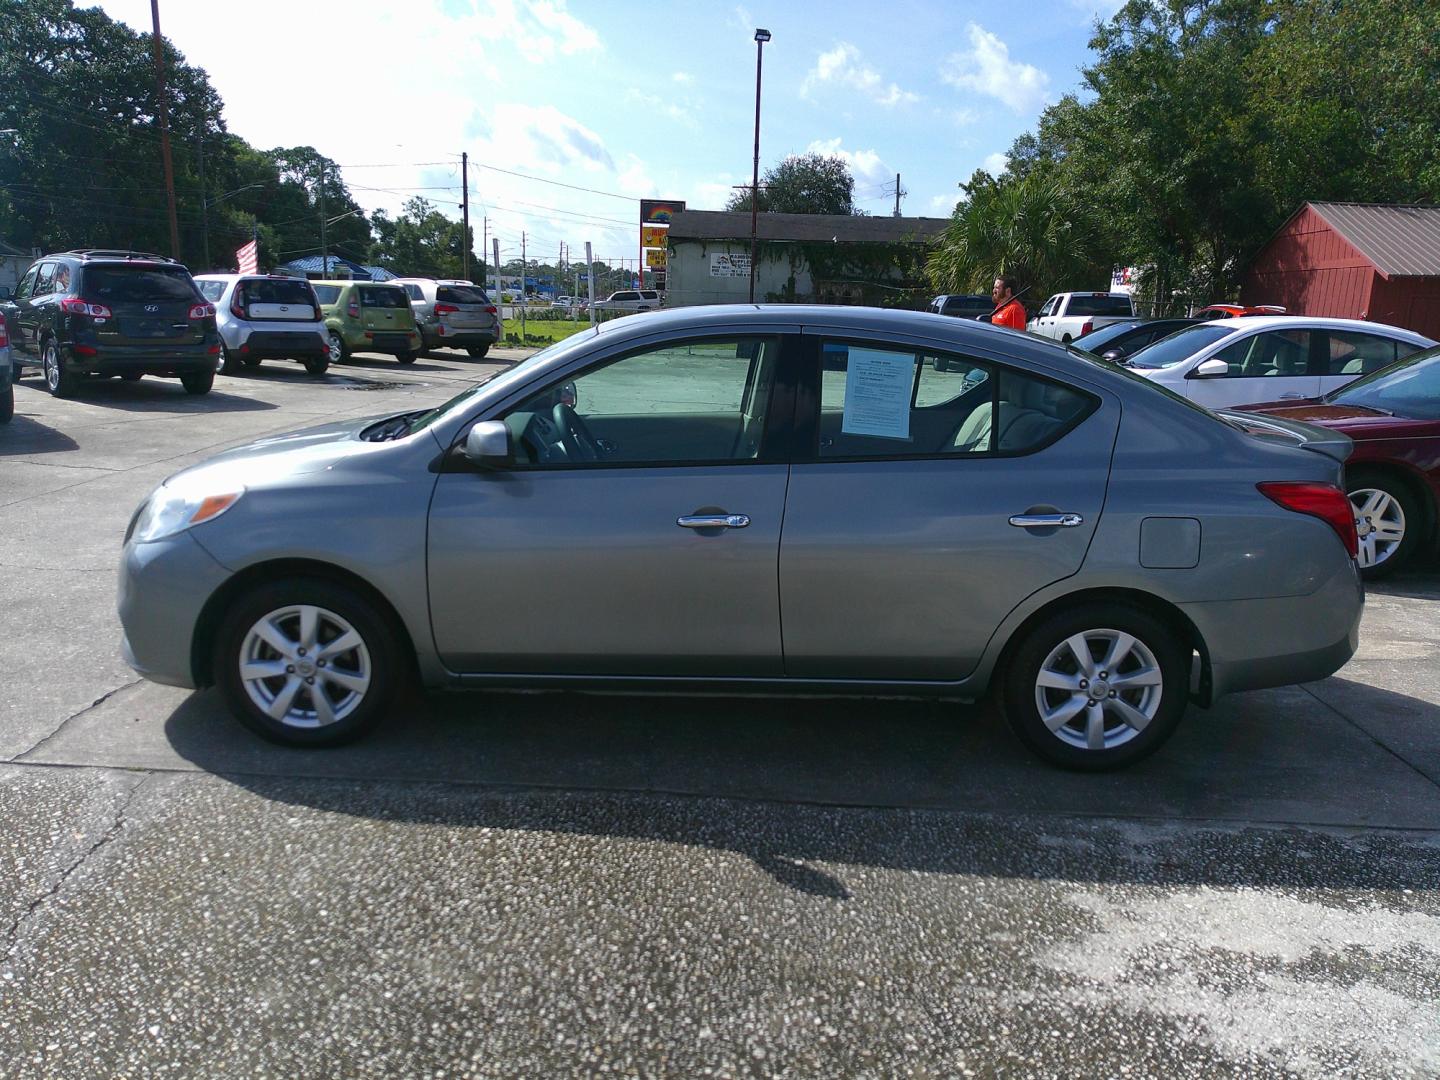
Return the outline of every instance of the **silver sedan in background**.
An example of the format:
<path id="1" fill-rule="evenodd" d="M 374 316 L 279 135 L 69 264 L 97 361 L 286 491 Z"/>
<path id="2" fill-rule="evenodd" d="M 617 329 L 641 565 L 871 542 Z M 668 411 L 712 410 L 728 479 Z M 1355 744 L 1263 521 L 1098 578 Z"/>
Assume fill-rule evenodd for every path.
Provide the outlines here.
<path id="1" fill-rule="evenodd" d="M 172 476 L 138 508 L 123 546 L 119 604 L 127 661 L 149 679 L 186 687 L 216 684 L 239 720 L 267 739 L 307 746 L 343 743 L 383 720 L 402 681 L 415 674 L 425 686 L 926 695 L 972 701 L 995 690 L 1018 737 L 1049 762 L 1076 769 L 1115 768 L 1149 755 L 1170 736 L 1190 700 L 1326 677 L 1354 653 L 1362 604 L 1353 513 L 1340 485 L 1348 438 L 1277 418 L 1213 414 L 1135 375 L 1025 334 L 930 314 L 833 307 L 697 307 L 612 323 L 569 339 L 432 410 L 346 422 L 264 439 Z"/>

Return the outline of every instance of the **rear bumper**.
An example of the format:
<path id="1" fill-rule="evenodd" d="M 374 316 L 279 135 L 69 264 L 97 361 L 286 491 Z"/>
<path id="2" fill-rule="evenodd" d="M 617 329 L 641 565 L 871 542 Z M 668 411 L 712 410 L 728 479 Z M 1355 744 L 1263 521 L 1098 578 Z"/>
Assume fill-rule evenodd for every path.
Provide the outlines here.
<path id="1" fill-rule="evenodd" d="M 318 357 L 328 354 L 328 339 L 324 332 L 319 330 L 293 331 L 271 330 L 252 330 L 239 337 L 235 344 L 230 346 L 238 357 L 263 359 L 280 358 Z"/>
<path id="2" fill-rule="evenodd" d="M 418 332 L 391 332 L 378 331 L 361 337 L 351 348 L 360 351 L 371 351 L 387 353 L 416 351 L 422 347 L 422 341 Z"/>
<path id="3" fill-rule="evenodd" d="M 144 374 L 175 375 L 214 371 L 219 359 L 219 340 L 217 335 L 200 344 L 170 345 L 111 345 L 89 346 L 95 349 L 95 355 L 76 355 L 73 344 L 66 344 L 60 349 L 62 363 L 71 371 L 103 375 L 137 371 Z"/>
<path id="4" fill-rule="evenodd" d="M 494 345 L 498 340 L 498 331 L 494 329 L 458 329 L 436 326 L 420 328 L 426 346 L 450 346 L 461 348 Z"/>
<path id="5" fill-rule="evenodd" d="M 1303 596 L 1180 604 L 1206 643 L 1209 658 L 1211 701 L 1226 693 L 1309 682 L 1327 677 L 1347 663 L 1358 647 L 1360 622 L 1364 603 L 1364 590 L 1354 563 L 1346 560 L 1347 565 L 1313 592 Z"/>

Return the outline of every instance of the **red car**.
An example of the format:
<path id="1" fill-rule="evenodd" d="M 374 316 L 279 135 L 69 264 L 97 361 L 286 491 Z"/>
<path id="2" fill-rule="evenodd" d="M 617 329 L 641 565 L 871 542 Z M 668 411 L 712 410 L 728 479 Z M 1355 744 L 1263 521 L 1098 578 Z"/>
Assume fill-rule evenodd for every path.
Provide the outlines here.
<path id="1" fill-rule="evenodd" d="M 1355 446 L 1345 468 L 1347 492 L 1356 510 L 1360 568 L 1366 579 L 1380 577 L 1397 570 L 1421 550 L 1434 550 L 1440 518 L 1440 348 L 1432 348 L 1405 358 L 1320 398 L 1297 402 L 1290 400 L 1240 406 L 1235 410 L 1263 413 L 1335 429 L 1353 438 Z"/>
<path id="2" fill-rule="evenodd" d="M 1259 305 L 1249 306 L 1234 304 L 1213 304 L 1199 310 L 1194 317 L 1203 321 L 1207 321 L 1253 315 L 1286 315 L 1286 307 L 1274 305 Z"/>

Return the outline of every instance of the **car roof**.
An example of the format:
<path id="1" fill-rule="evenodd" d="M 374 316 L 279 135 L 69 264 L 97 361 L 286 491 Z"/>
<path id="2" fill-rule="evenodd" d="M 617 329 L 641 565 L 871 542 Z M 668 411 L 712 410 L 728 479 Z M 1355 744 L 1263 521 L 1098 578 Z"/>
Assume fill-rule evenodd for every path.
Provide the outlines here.
<path id="1" fill-rule="evenodd" d="M 1216 325 L 1232 331 L 1240 331 L 1254 329 L 1330 329 L 1364 331 L 1409 338 L 1419 341 L 1430 341 L 1422 335 L 1404 328 L 1370 321 L 1330 317 L 1316 317 L 1289 315 L 1251 315 L 1210 322 L 1203 325 Z"/>

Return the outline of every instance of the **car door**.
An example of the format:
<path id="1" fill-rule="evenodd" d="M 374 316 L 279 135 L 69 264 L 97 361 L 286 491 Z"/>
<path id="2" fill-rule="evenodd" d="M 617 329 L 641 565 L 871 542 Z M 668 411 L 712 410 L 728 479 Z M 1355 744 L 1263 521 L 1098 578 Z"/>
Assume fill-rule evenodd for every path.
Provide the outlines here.
<path id="1" fill-rule="evenodd" d="M 1371 332 L 1328 329 L 1319 333 L 1324 338 L 1317 351 L 1319 362 L 1319 393 L 1323 394 L 1338 389 L 1360 377 L 1374 372 L 1415 351 L 1418 347 L 1391 337 Z"/>
<path id="2" fill-rule="evenodd" d="M 28 295 L 18 301 L 19 339 L 27 360 L 38 360 L 40 355 L 40 339 L 50 313 L 49 309 L 56 263 L 46 262 L 34 268 L 35 276 Z"/>
<path id="3" fill-rule="evenodd" d="M 4 312 L 14 359 L 19 360 L 22 355 L 32 356 L 30 344 L 26 340 L 21 315 L 31 298 L 38 271 L 38 266 L 29 269 L 18 284 L 13 297 L 9 300 L 0 303 L 0 311 Z"/>
<path id="4" fill-rule="evenodd" d="M 1318 362 L 1312 361 L 1312 352 L 1322 344 L 1319 333 L 1304 327 L 1285 327 L 1251 333 L 1230 342 L 1217 350 L 1207 351 L 1191 367 L 1184 380 L 1186 396 L 1210 409 L 1249 403 L 1317 397 L 1320 392 Z M 1208 360 L 1224 360 L 1226 369 L 1213 375 L 1200 370 Z"/>
<path id="5" fill-rule="evenodd" d="M 1046 336 L 1053 336 L 1053 327 L 1055 323 L 1058 309 L 1063 297 L 1056 295 L 1048 298 L 1037 314 L 1030 329 L 1034 332 Z"/>
<path id="6" fill-rule="evenodd" d="M 514 467 L 479 471 L 453 453 L 435 488 L 427 537 L 431 620 L 438 652 L 447 666 L 458 672 L 617 676 L 778 677 L 782 667 L 776 563 L 789 467 L 782 441 L 794 390 L 778 378 L 784 338 L 780 332 L 760 336 L 717 333 L 647 345 L 558 373 L 541 389 L 498 413 L 512 432 Z"/>
<path id="7" fill-rule="evenodd" d="M 1002 619 L 1032 592 L 1078 571 L 1102 510 L 1118 419 L 1118 404 L 1097 391 L 1058 381 L 994 355 L 950 355 L 937 371 L 932 347 L 890 340 L 814 334 L 797 407 L 796 454 L 792 465 L 780 555 L 780 586 L 787 677 L 828 679 L 957 680 L 973 670 Z"/>

